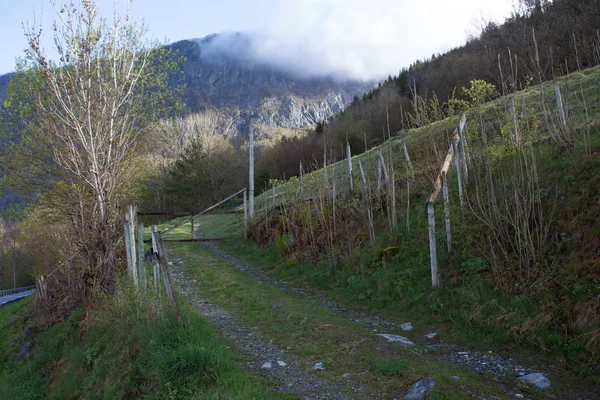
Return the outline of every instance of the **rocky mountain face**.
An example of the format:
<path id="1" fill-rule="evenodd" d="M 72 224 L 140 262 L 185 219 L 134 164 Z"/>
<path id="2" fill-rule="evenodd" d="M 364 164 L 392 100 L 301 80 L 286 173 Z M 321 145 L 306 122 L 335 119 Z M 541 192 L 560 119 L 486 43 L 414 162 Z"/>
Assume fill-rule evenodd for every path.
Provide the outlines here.
<path id="1" fill-rule="evenodd" d="M 227 36 L 211 35 L 202 39 L 180 41 L 169 46 L 187 59 L 182 67 L 183 72 L 174 83 L 186 85 L 185 96 L 186 105 L 191 112 L 196 112 L 206 109 L 216 109 L 235 117 L 241 126 L 246 125 L 252 119 L 254 125 L 266 127 L 280 127 L 293 129 L 314 127 L 319 122 L 327 119 L 343 110 L 355 96 L 359 96 L 372 87 L 372 83 L 353 81 L 339 82 L 331 78 L 302 78 L 261 61 L 252 54 L 252 38 L 243 34 L 232 34 Z"/>
<path id="2" fill-rule="evenodd" d="M 194 113 L 204 110 L 215 110 L 221 112 L 234 119 L 240 130 L 244 131 L 251 119 L 256 127 L 279 127 L 291 129 L 310 128 L 343 110 L 355 96 L 359 96 L 372 87 L 372 83 L 353 81 L 339 82 L 331 78 L 303 78 L 259 60 L 252 51 L 252 39 L 249 35 L 239 33 L 223 35 L 211 35 L 201 39 L 179 41 L 168 46 L 186 59 L 182 66 L 182 72 L 170 84 L 177 85 L 185 84 L 184 100 L 190 113 Z M 10 80 L 14 74 L 0 75 L 0 101 L 3 99 Z"/>

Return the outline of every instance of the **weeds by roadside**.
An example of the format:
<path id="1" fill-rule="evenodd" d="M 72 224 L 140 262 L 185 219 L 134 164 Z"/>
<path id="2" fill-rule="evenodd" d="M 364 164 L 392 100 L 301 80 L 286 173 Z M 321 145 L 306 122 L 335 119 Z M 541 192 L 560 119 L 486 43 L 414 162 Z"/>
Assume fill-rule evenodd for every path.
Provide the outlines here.
<path id="1" fill-rule="evenodd" d="M 22 336 L 25 327 L 23 318 L 12 318 L 14 312 L 27 313 L 27 307 L 22 303 L 13 308 L 0 310 L 0 332 L 6 343 L 6 351 L 0 361 L 0 398 L 87 398 L 116 398 L 180 399 L 191 398 L 216 399 L 274 399 L 282 397 L 270 391 L 238 366 L 226 344 L 203 318 L 183 304 L 177 312 L 155 296 L 136 293 L 131 287 L 121 286 L 115 295 L 77 309 L 68 319 L 29 339 Z M 33 357 L 22 365 L 15 365 L 14 360 L 20 344 L 32 339 Z"/>

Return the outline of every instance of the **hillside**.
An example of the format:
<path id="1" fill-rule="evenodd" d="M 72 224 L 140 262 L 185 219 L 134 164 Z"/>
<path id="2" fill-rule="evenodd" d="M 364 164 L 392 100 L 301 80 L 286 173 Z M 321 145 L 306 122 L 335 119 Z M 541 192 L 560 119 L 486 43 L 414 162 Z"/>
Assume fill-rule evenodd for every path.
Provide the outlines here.
<path id="1" fill-rule="evenodd" d="M 448 177 L 450 197 L 449 210 L 453 248 L 448 252 L 442 195 L 437 198 L 435 209 L 435 233 L 443 287 L 431 290 L 430 261 L 427 228 L 426 203 L 442 164 L 458 119 L 452 118 L 400 133 L 383 144 L 352 158 L 355 191 L 351 193 L 346 159 L 303 176 L 302 191 L 298 178 L 280 182 L 257 198 L 257 217 L 253 239 L 264 245 L 269 243 L 290 271 L 281 273 L 300 276 L 307 281 L 372 307 L 394 310 L 399 306 L 403 313 L 431 314 L 432 320 L 446 321 L 462 336 L 470 330 L 490 335 L 489 340 L 537 349 L 577 370 L 591 368 L 598 359 L 598 310 L 600 295 L 597 272 L 599 231 L 598 202 L 594 194 L 600 185 L 594 171 L 599 167 L 600 123 L 599 89 L 600 66 L 559 79 L 559 85 L 568 105 L 569 124 L 574 136 L 574 147 L 567 151 L 555 142 L 556 101 L 552 81 L 474 108 L 467 112 L 469 175 L 465 182 L 465 206 L 459 205 L 456 169 L 453 161 Z M 515 95 L 522 138 L 518 148 L 510 139 L 511 123 L 505 112 Z M 394 173 L 394 196 L 385 182 L 381 191 L 376 188 L 379 153 L 383 156 L 390 174 Z M 406 165 L 403 144 L 411 157 L 412 169 Z M 368 187 L 361 182 L 359 161 L 365 172 Z M 524 254 L 521 244 L 529 240 L 531 247 Z M 369 226 L 373 226 L 373 236 L 370 240 Z M 236 253 L 235 245 L 226 248 Z"/>
<path id="2" fill-rule="evenodd" d="M 146 28 L 132 21 L 129 9 L 114 13 L 114 22 L 102 18 L 95 0 L 64 3 L 53 26 L 58 64 L 48 61 L 43 51 L 48 35 L 33 29 L 28 35 L 27 72 L 0 111 L 0 196 L 14 193 L 26 199 L 0 214 L 0 288 L 35 283 L 35 296 L 0 309 L 0 398 L 291 399 L 321 400 L 474 399 L 581 400 L 595 398 L 600 390 L 600 46 L 597 0 L 520 0 L 504 24 L 484 23 L 480 36 L 449 52 L 416 62 L 368 91 L 369 83 L 309 77 L 321 56 L 298 58 L 278 49 L 276 61 L 246 34 L 215 35 L 173 43 L 166 52 L 145 39 Z M 329 26 L 315 3 L 307 11 L 322 16 L 308 33 L 276 18 L 283 31 L 320 46 L 341 38 L 349 41 L 349 52 L 373 32 L 377 43 L 366 41 L 367 55 L 379 44 L 392 44 L 379 55 L 396 64 L 388 51 L 407 50 L 388 27 L 406 30 L 402 16 L 433 32 L 432 20 L 409 12 L 375 25 L 361 2 L 360 13 L 339 12 L 353 4 L 338 4 L 328 12 L 344 21 Z M 307 6 L 302 1 L 283 4 L 284 10 L 299 11 Z M 339 63 L 349 67 L 361 64 L 327 51 Z M 458 19 L 443 13 L 445 21 L 459 27 Z M 306 54 L 300 45 L 287 47 L 298 55 Z M 8 79 L 0 76 L 0 95 Z"/>
<path id="3" fill-rule="evenodd" d="M 596 172 L 600 166 L 600 110 L 599 97 L 600 66 L 562 77 L 559 81 L 574 137 L 573 148 L 561 148 L 555 141 L 553 124 L 543 122 L 557 117 L 553 81 L 483 104 L 473 105 L 467 114 L 469 177 L 465 181 L 465 206 L 459 203 L 456 170 L 453 163 L 448 175 L 449 209 L 453 248 L 447 248 L 442 194 L 436 201 L 434 222 L 441 286 L 432 287 L 426 204 L 458 120 L 458 116 L 399 133 L 382 144 L 352 158 L 355 191 L 350 190 L 347 159 L 303 175 L 302 188 L 298 177 L 279 182 L 256 198 L 256 217 L 249 232 L 253 241 L 243 240 L 242 215 L 219 211 L 196 219 L 193 240 L 206 243 L 192 243 L 189 223 L 163 235 L 174 261 L 173 271 L 182 290 L 197 301 L 192 302 L 203 313 L 218 306 L 240 317 L 235 325 L 216 315 L 213 321 L 259 366 L 271 353 L 257 354 L 237 332 L 252 326 L 272 344 L 286 347 L 285 357 L 306 357 L 305 368 L 322 361 L 329 378 L 344 376 L 347 391 L 339 398 L 366 398 L 354 385 L 360 381 L 373 398 L 400 398 L 414 382 L 430 376 L 436 385 L 429 398 L 491 398 L 569 399 L 592 398 L 598 387 L 600 283 L 597 271 L 599 227 L 597 192 L 600 182 Z M 517 100 L 521 140 L 516 147 L 510 136 L 511 119 L 505 114 L 511 99 Z M 377 192 L 377 160 L 381 154 L 393 179 Z M 550 385 L 542 388 L 522 382 L 521 377 L 536 373 Z M 407 347 L 383 342 L 380 336 L 399 335 L 413 343 Z M 403 144 L 411 157 L 412 170 L 404 163 Z M 537 242 L 527 251 L 518 245 L 528 243 L 527 234 Z M 493 225 L 490 204 L 501 212 Z M 285 372 L 263 370 L 262 375 L 278 377 Z M 162 231 L 182 220 L 176 220 L 157 226 Z M 360 165 L 364 168 L 367 185 L 362 184 Z M 374 239 L 370 239 L 369 224 L 373 227 Z M 538 260 L 522 261 L 533 254 Z M 226 211 L 240 202 L 223 206 Z"/>
<path id="4" fill-rule="evenodd" d="M 355 191 L 350 191 L 346 160 L 304 174 L 301 191 L 299 177 L 279 182 L 256 198 L 256 216 L 251 238 L 260 245 L 226 241 L 220 246 L 233 255 L 257 262 L 271 257 L 270 268 L 280 278 L 323 290 L 342 302 L 374 310 L 391 317 L 412 316 L 435 327 L 441 325 L 457 341 L 510 354 L 507 349 L 521 348 L 523 358 L 535 353 L 553 363 L 557 362 L 578 374 L 593 376 L 597 370 L 600 290 L 597 271 L 599 231 L 597 192 L 600 183 L 595 173 L 600 163 L 600 106 L 599 97 L 600 66 L 566 76 L 559 80 L 574 138 L 574 148 L 563 149 L 555 143 L 552 120 L 558 116 L 552 81 L 472 108 L 467 113 L 469 176 L 465 183 L 465 207 L 459 204 L 455 165 L 448 172 L 453 250 L 447 251 L 442 194 L 435 204 L 435 226 L 442 287 L 431 288 L 430 256 L 427 229 L 426 202 L 443 161 L 457 117 L 400 133 L 383 144 L 352 158 Z M 216 215 L 200 224 L 207 233 L 203 238 L 232 238 L 241 235 L 241 219 Z M 511 121 L 505 113 L 513 97 L 517 100 L 522 142 L 515 148 L 508 134 Z M 386 182 L 380 192 L 376 190 L 378 154 L 382 154 L 390 174 L 394 171 L 395 201 Z M 526 261 L 516 238 L 525 231 L 533 240 Z M 359 160 L 365 171 L 368 188 L 361 183 Z M 404 144 L 411 159 L 412 170 L 405 165 Z M 189 224 L 181 227 L 182 239 L 189 235 Z M 374 240 L 370 240 L 369 224 L 373 224 Z M 482 128 L 486 132 L 483 146 Z"/>

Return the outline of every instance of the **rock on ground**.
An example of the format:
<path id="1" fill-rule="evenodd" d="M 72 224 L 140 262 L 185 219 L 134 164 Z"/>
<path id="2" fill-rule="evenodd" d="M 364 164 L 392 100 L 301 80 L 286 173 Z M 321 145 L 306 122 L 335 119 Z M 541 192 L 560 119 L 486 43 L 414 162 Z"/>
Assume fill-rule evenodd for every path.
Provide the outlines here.
<path id="1" fill-rule="evenodd" d="M 551 386 L 551 382 L 541 373 L 532 373 L 519 377 L 518 379 L 530 385 L 532 385 L 540 389 L 544 389 Z"/>
<path id="2" fill-rule="evenodd" d="M 24 344 L 24 345 L 19 352 L 16 358 L 15 363 L 18 364 L 26 362 L 30 358 L 31 352 L 31 342 L 29 341 Z"/>
<path id="3" fill-rule="evenodd" d="M 378 335 L 383 337 L 388 340 L 388 342 L 398 343 L 405 346 L 414 346 L 414 343 L 405 337 L 397 335 L 389 334 L 378 334 Z"/>
<path id="4" fill-rule="evenodd" d="M 431 377 L 425 377 L 413 385 L 409 390 L 404 399 L 409 400 L 414 400 L 423 399 L 428 392 L 435 386 L 435 380 Z"/>

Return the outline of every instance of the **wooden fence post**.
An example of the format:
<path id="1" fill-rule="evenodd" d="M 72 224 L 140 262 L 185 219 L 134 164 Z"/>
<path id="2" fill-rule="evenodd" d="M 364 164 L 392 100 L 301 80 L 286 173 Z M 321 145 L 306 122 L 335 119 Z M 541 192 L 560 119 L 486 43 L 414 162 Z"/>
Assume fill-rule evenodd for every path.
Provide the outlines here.
<path id="1" fill-rule="evenodd" d="M 458 153 L 460 145 L 456 145 L 456 141 L 455 143 L 454 140 L 452 145 L 455 157 L 454 157 L 457 174 L 458 189 L 459 195 L 459 200 L 461 207 L 464 206 L 463 190 L 462 171 L 460 159 L 460 154 Z"/>
<path id="2" fill-rule="evenodd" d="M 324 179 L 325 187 L 326 192 L 328 189 L 329 182 L 328 177 L 327 164 L 326 145 L 327 144 L 324 145 L 323 160 Z"/>
<path id="3" fill-rule="evenodd" d="M 276 208 L 275 207 L 275 183 L 272 183 L 272 209 Z"/>
<path id="4" fill-rule="evenodd" d="M 435 287 L 439 286 L 439 281 L 437 259 L 437 252 L 435 232 L 435 225 L 434 206 L 433 202 L 428 202 L 427 205 L 428 222 L 429 228 L 429 237 L 430 255 L 431 271 L 432 283 L 432 287 Z"/>
<path id="5" fill-rule="evenodd" d="M 379 195 L 381 188 L 382 170 L 381 160 L 378 157 L 377 160 L 377 192 Z"/>
<path id="6" fill-rule="evenodd" d="M 155 289 L 158 293 L 159 288 L 160 272 L 158 263 L 158 259 L 160 256 L 160 251 L 158 239 L 158 232 L 156 226 L 152 226 L 152 250 L 155 256 L 153 259 L 153 274 Z"/>
<path id="7" fill-rule="evenodd" d="M 413 168 L 412 165 L 407 148 L 406 143 L 403 143 L 403 149 L 405 160 L 409 169 L 412 171 Z"/>
<path id="8" fill-rule="evenodd" d="M 303 170 L 302 161 L 300 161 L 299 164 L 299 179 L 300 193 L 303 194 Z"/>
<path id="9" fill-rule="evenodd" d="M 512 118 L 513 126 L 513 137 L 514 143 L 516 148 L 520 147 L 520 142 L 518 128 L 518 122 L 516 113 L 515 100 L 515 93 L 511 98 L 510 106 L 510 110 Z"/>
<path id="10" fill-rule="evenodd" d="M 130 242 L 131 238 L 130 231 L 131 227 L 129 221 L 130 216 L 127 212 L 124 225 L 124 237 L 126 252 L 128 271 L 130 278 L 133 279 L 132 257 L 131 250 L 131 246 Z"/>
<path id="11" fill-rule="evenodd" d="M 458 148 L 460 154 L 456 156 L 460 158 L 461 162 L 464 172 L 464 178 L 463 176 L 464 181 L 468 181 L 468 168 L 466 156 L 466 148 L 467 144 L 466 137 L 466 116 L 463 112 L 458 128 L 459 138 L 459 144 Z"/>
<path id="12" fill-rule="evenodd" d="M 193 214 L 192 212 L 191 225 L 191 238 L 193 241 L 194 237 L 194 219 Z"/>
<path id="13" fill-rule="evenodd" d="M 42 300 L 46 300 L 47 296 L 47 290 L 46 279 L 44 275 L 42 275 L 37 279 L 36 280 L 36 293 L 39 299 Z"/>
<path id="14" fill-rule="evenodd" d="M 243 201 L 244 215 L 243 220 L 244 238 L 247 239 L 248 237 L 248 221 L 247 202 L 247 194 L 246 190 L 244 190 L 243 197 Z"/>
<path id="15" fill-rule="evenodd" d="M 129 207 L 129 234 L 130 236 L 129 243 L 131 250 L 131 264 L 132 266 L 131 271 L 133 279 L 134 286 L 137 287 L 139 286 L 138 278 L 137 259 L 137 247 L 135 234 L 136 214 L 135 208 L 132 204 Z"/>
<path id="16" fill-rule="evenodd" d="M 137 225 L 137 240 L 138 238 L 137 245 L 138 263 L 139 283 L 140 285 L 145 291 L 146 287 L 146 272 L 145 263 L 144 240 L 144 226 L 142 222 L 138 220 Z"/>
<path id="17" fill-rule="evenodd" d="M 372 246 L 374 245 L 376 240 L 375 235 L 374 229 L 373 218 L 371 203 L 371 194 L 369 188 L 364 170 L 360 159 L 358 159 L 358 165 L 360 170 L 363 186 L 364 194 L 367 205 L 367 214 L 369 226 L 369 234 Z"/>
<path id="18" fill-rule="evenodd" d="M 252 120 L 250 120 L 249 131 L 249 187 L 248 185 L 249 191 L 248 193 L 249 197 L 249 218 L 251 221 L 254 217 L 254 136 L 253 131 Z"/>
<path id="19" fill-rule="evenodd" d="M 350 186 L 350 190 L 353 191 L 354 189 L 353 179 L 352 170 L 351 151 L 351 149 L 349 143 L 347 142 L 346 150 L 347 154 L 347 162 L 349 178 Z"/>
<path id="20" fill-rule="evenodd" d="M 442 172 L 442 188 L 444 204 L 445 216 L 445 222 L 447 241 L 447 248 L 449 253 L 452 249 L 451 240 L 451 225 L 450 218 L 449 197 L 448 192 L 447 179 L 446 181 L 447 176 L 446 172 Z"/>
<path id="21" fill-rule="evenodd" d="M 157 239 L 158 245 L 160 249 L 160 255 L 159 259 L 162 272 L 163 280 L 167 294 L 168 299 L 171 304 L 175 304 L 175 298 L 172 289 L 170 275 L 168 269 L 168 262 L 166 254 L 166 250 L 163 243 L 160 232 L 157 232 Z"/>
<path id="22" fill-rule="evenodd" d="M 554 88 L 557 105 L 559 113 L 559 119 L 562 132 L 566 135 L 568 131 L 567 128 L 567 123 L 561 94 L 559 85 L 557 80 L 555 78 L 554 80 Z"/>
<path id="23" fill-rule="evenodd" d="M 398 225 L 398 221 L 396 206 L 396 201 L 395 180 L 395 172 L 393 169 L 391 176 L 391 187 L 392 191 L 391 195 L 392 195 L 391 201 L 392 211 L 392 224 L 393 228 L 397 231 Z"/>
<path id="24" fill-rule="evenodd" d="M 379 151 L 378 155 L 382 168 L 384 174 L 384 178 L 387 186 L 389 187 L 390 182 L 390 178 L 388 170 L 386 166 L 384 158 L 381 152 L 382 151 Z"/>

